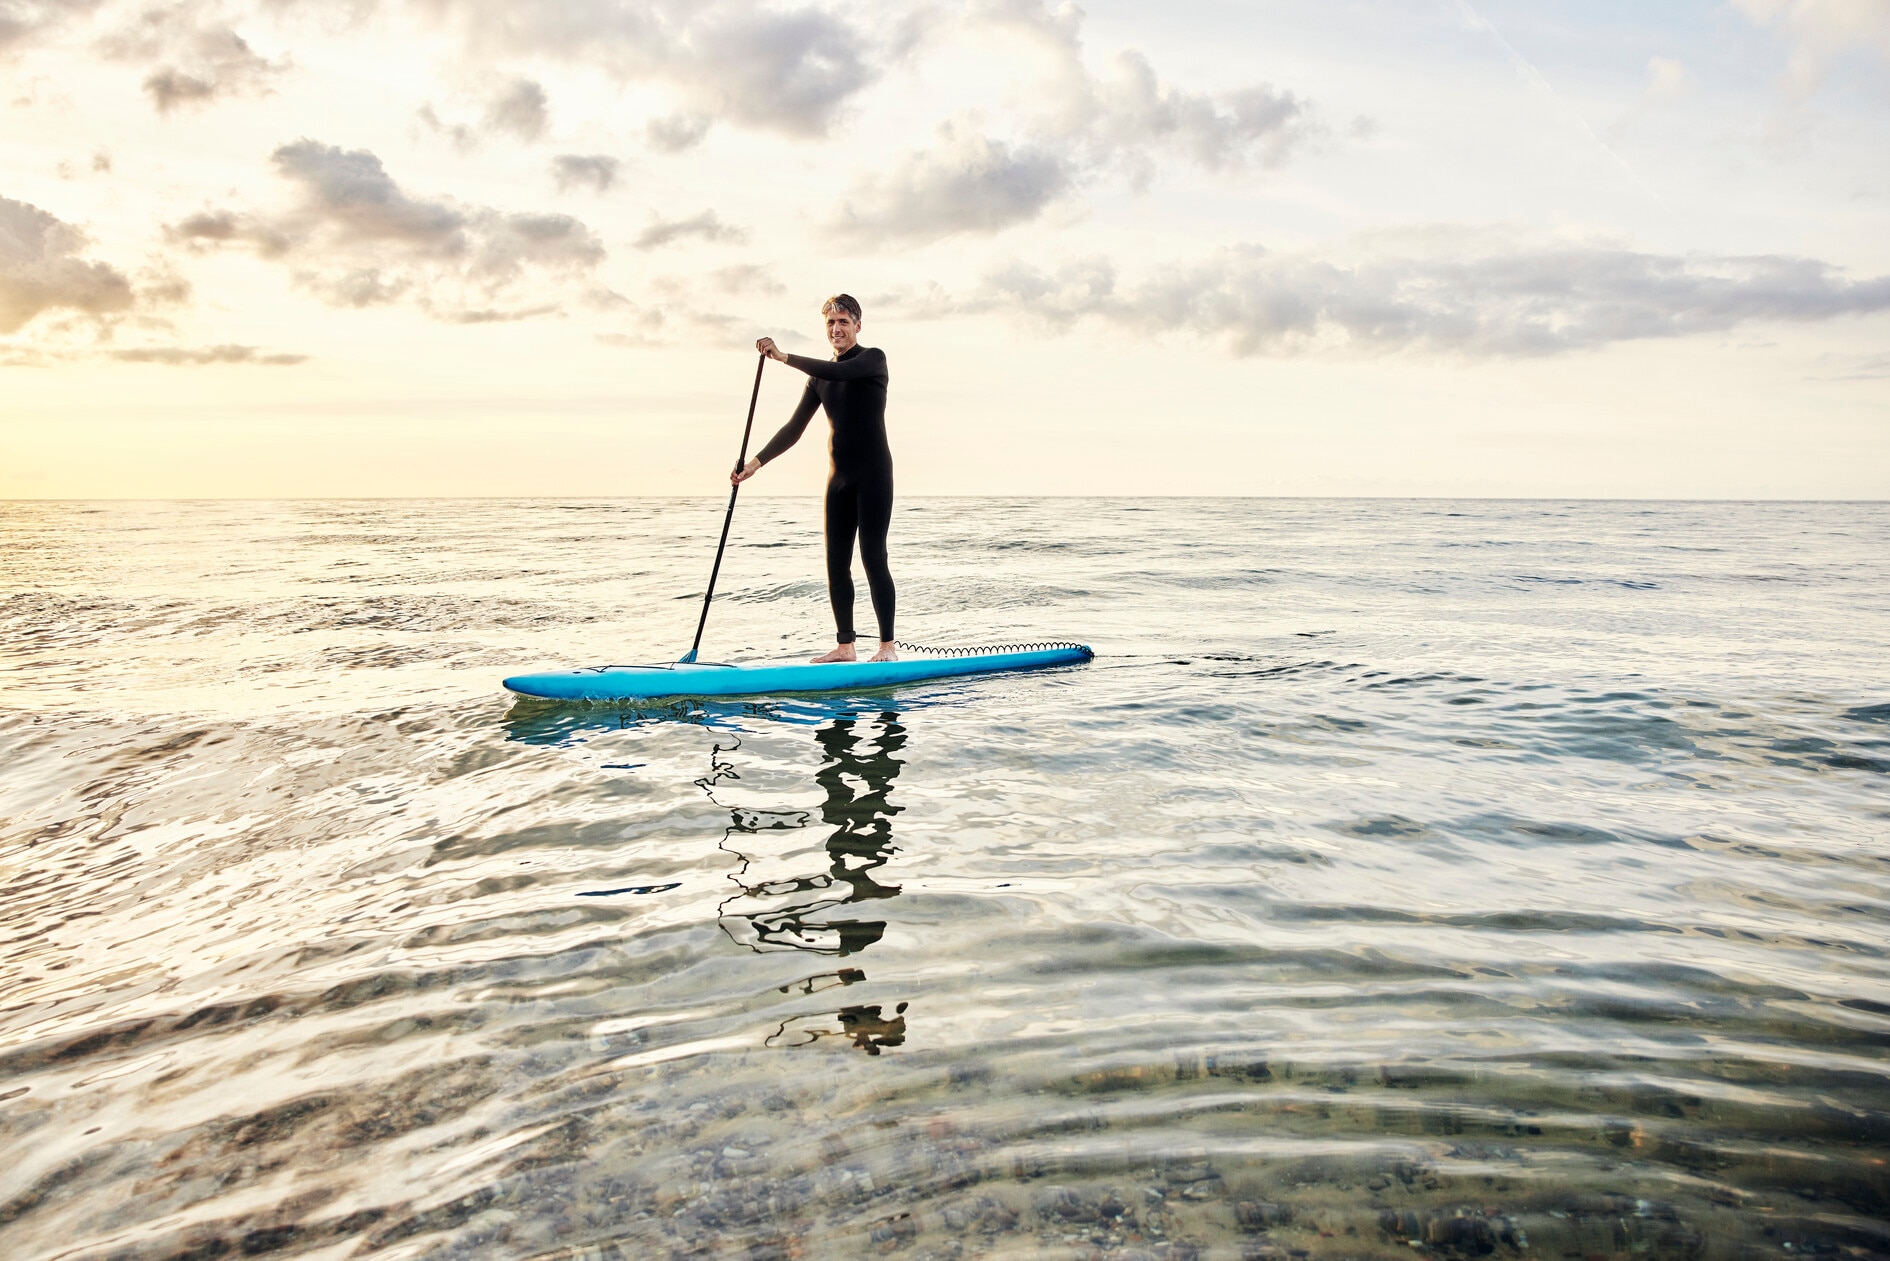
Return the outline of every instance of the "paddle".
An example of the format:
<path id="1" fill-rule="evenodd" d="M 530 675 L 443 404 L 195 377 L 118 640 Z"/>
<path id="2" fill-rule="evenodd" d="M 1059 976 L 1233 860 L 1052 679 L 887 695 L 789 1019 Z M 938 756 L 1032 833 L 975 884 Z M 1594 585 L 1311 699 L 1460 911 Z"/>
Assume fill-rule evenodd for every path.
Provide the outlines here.
<path id="1" fill-rule="evenodd" d="M 695 663 L 728 536 L 740 483 L 732 486 L 728 507 L 693 644 L 689 652 L 679 659 L 679 664 Z M 763 372 L 768 357 L 763 353 L 759 358 L 739 455 L 735 465 L 738 470 L 744 466 Z"/>

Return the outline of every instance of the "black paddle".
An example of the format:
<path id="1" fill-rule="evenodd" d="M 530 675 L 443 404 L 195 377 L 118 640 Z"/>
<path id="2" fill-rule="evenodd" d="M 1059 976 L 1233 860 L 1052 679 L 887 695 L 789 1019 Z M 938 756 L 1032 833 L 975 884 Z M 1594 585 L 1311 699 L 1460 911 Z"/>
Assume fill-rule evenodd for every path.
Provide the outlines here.
<path id="1" fill-rule="evenodd" d="M 695 663 L 728 536 L 740 483 L 732 486 L 728 507 L 693 644 L 688 653 L 679 659 L 679 664 Z M 739 456 L 734 468 L 738 470 L 745 466 L 747 448 L 750 438 L 762 375 L 768 357 L 764 352 L 759 359 Z"/>

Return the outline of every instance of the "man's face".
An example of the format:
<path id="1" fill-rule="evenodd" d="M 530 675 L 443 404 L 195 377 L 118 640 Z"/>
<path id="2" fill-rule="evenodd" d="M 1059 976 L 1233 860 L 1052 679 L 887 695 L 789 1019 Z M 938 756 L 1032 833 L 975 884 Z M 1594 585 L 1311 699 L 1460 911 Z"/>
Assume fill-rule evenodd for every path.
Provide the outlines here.
<path id="1" fill-rule="evenodd" d="M 861 324 L 849 312 L 842 308 L 837 308 L 825 316 L 827 336 L 831 346 L 837 353 L 844 353 L 856 346 Z"/>

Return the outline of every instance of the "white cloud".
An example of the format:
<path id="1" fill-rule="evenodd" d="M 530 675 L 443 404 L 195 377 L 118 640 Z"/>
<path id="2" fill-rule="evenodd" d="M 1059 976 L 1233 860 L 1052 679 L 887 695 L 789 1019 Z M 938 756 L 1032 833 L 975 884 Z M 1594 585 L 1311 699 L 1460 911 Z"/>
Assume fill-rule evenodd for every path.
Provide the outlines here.
<path id="1" fill-rule="evenodd" d="M 1890 61 L 1890 0 L 1734 0 L 1735 6 L 1757 25 L 1779 28 L 1792 42 L 1786 79 L 1789 86 L 1803 93 L 1818 86 L 1830 62 L 1858 52 Z"/>
<path id="2" fill-rule="evenodd" d="M 1679 59 L 1655 56 L 1650 58 L 1647 68 L 1647 82 L 1645 93 L 1647 100 L 1660 101 L 1675 99 L 1685 94 L 1692 85 L 1692 76 Z"/>
<path id="3" fill-rule="evenodd" d="M 903 303 L 916 314 L 949 315 L 996 306 L 1063 330 L 1092 319 L 1148 336 L 1210 337 L 1235 356 L 1278 355 L 1320 350 L 1380 353 L 1421 350 L 1476 357 L 1532 356 L 1596 349 L 1620 342 L 1725 332 L 1748 323 L 1817 321 L 1890 311 L 1890 276 L 1852 281 L 1827 264 L 1803 258 L 1654 255 L 1606 245 L 1507 243 L 1462 228 L 1363 241 L 1338 259 L 1241 247 L 1164 269 L 1125 289 L 1111 261 L 1096 256 L 1049 269 L 1018 261 L 989 275 L 978 290 L 958 297 L 934 293 Z"/>

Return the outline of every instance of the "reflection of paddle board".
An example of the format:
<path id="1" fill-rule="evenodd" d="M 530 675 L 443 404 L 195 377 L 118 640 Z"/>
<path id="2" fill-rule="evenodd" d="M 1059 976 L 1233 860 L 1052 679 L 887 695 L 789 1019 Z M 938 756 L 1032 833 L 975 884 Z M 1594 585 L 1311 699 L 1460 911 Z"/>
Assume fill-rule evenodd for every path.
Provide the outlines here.
<path id="1" fill-rule="evenodd" d="M 676 697 L 748 696 L 785 693 L 872 689 L 945 677 L 1078 664 L 1089 661 L 1094 655 L 1089 646 L 1061 643 L 1053 646 L 988 652 L 975 655 L 920 656 L 889 662 L 813 663 L 769 665 L 668 664 L 658 665 L 618 665 L 514 676 L 502 681 L 507 689 L 520 695 L 554 700 L 613 701 Z"/>

